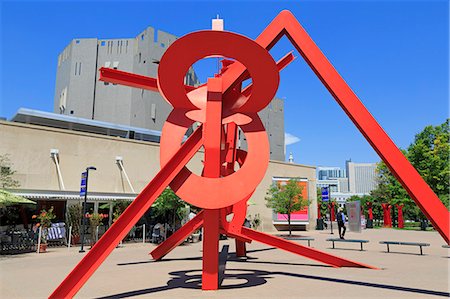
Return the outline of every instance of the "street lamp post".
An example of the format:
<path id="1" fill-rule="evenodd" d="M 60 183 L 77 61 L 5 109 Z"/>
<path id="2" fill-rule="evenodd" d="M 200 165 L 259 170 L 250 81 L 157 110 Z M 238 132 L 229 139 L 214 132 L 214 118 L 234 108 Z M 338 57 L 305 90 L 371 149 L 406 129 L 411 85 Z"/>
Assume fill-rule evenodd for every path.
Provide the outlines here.
<path id="1" fill-rule="evenodd" d="M 86 168 L 86 172 L 82 173 L 82 177 L 80 195 L 84 194 L 84 201 L 82 219 L 81 243 L 81 247 L 79 251 L 81 253 L 85 252 L 84 248 L 85 230 L 86 213 L 87 197 L 88 180 L 89 170 L 98 170 L 94 167 L 91 166 Z"/>
<path id="2" fill-rule="evenodd" d="M 331 184 L 328 185 L 329 202 L 330 203 L 329 205 L 330 209 L 329 213 L 330 217 L 330 226 L 331 234 L 335 234 L 333 232 L 333 222 L 332 213 L 333 205 L 331 199 Z"/>

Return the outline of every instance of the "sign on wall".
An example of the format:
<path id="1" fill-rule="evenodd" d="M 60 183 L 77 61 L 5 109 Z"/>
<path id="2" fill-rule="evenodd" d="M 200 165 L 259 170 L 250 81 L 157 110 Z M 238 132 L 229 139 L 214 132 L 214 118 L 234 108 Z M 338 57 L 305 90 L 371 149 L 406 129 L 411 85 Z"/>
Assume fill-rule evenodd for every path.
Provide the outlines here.
<path id="1" fill-rule="evenodd" d="M 360 201 L 354 201 L 352 202 L 348 202 L 346 203 L 346 207 L 348 219 L 348 227 L 350 231 L 355 232 L 361 232 L 361 212 Z"/>

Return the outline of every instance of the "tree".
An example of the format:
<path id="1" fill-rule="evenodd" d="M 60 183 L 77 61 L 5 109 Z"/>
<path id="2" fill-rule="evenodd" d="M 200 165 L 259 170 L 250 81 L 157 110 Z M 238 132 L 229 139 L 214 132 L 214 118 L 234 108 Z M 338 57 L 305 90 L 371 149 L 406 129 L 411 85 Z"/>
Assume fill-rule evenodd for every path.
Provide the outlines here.
<path id="1" fill-rule="evenodd" d="M 448 208 L 449 203 L 450 171 L 450 165 L 449 161 L 450 155 L 450 142 L 449 118 L 443 124 L 436 126 L 426 126 L 423 131 L 416 135 L 413 143 L 408 148 L 408 152 L 407 157 L 412 164 L 431 188 Z"/>
<path id="2" fill-rule="evenodd" d="M 13 178 L 13 175 L 17 172 L 13 170 L 12 169 L 12 163 L 9 158 L 9 154 L 3 154 L 5 155 L 0 155 L 0 184 L 1 188 L 5 189 L 6 188 L 18 188 L 20 185 L 18 181 Z"/>
<path id="3" fill-rule="evenodd" d="M 303 191 L 303 187 L 299 185 L 297 180 L 291 179 L 284 185 L 274 185 L 268 190 L 266 199 L 267 203 L 266 206 L 273 209 L 276 213 L 287 214 L 288 222 L 289 235 L 292 235 L 291 228 L 291 213 L 297 211 L 301 210 L 309 205 L 309 201 L 303 198 L 302 191 Z"/>
<path id="4" fill-rule="evenodd" d="M 449 194 L 450 174 L 449 165 L 450 149 L 449 138 L 450 140 L 449 120 L 447 119 L 443 124 L 436 126 L 426 126 L 422 132 L 416 134 L 414 141 L 407 149 L 402 151 L 421 176 L 447 207 L 449 206 Z M 406 191 L 398 181 L 392 174 L 384 162 L 381 161 L 377 166 L 377 180 L 378 186 L 371 193 L 375 201 L 379 203 L 383 202 L 391 204 L 404 204 L 405 218 L 414 220 L 425 219 L 425 217 L 417 206 L 409 196 Z"/>
<path id="5" fill-rule="evenodd" d="M 178 197 L 170 188 L 166 188 L 158 198 L 155 202 L 152 207 L 153 212 L 156 217 L 163 222 L 168 223 L 172 223 L 172 227 L 175 229 L 177 223 L 187 216 L 188 204 Z"/>

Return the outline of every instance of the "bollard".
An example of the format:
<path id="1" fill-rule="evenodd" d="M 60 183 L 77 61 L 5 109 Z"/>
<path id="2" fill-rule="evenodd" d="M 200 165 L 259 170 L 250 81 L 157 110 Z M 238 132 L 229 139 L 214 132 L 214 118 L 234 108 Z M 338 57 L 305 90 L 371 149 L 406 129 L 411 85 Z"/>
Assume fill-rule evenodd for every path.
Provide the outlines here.
<path id="1" fill-rule="evenodd" d="M 39 226 L 38 241 L 37 252 L 39 255 L 40 251 L 41 240 L 42 232 L 42 228 L 43 227 Z"/>
<path id="2" fill-rule="evenodd" d="M 71 236 L 72 238 L 71 234 L 72 230 L 72 226 L 70 226 L 69 229 L 68 245 L 68 250 L 70 249 L 71 245 Z"/>
<path id="3" fill-rule="evenodd" d="M 143 243 L 145 243 L 145 224 L 143 224 L 143 229 L 142 233 L 143 239 Z"/>

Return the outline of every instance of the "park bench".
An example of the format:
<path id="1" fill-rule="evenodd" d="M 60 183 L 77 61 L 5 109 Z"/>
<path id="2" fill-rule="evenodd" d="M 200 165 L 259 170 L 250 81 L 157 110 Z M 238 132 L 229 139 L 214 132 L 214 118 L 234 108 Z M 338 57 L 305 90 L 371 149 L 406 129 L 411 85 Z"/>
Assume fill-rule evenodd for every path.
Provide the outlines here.
<path id="1" fill-rule="evenodd" d="M 443 248 L 450 248 L 450 246 L 448 245 L 442 245 Z"/>
<path id="2" fill-rule="evenodd" d="M 303 241 L 304 240 L 308 241 L 308 247 L 312 247 L 311 246 L 310 242 L 315 240 L 314 238 L 310 237 L 288 237 L 284 239 L 291 240 L 299 240 Z"/>
<path id="3" fill-rule="evenodd" d="M 389 241 L 381 241 L 378 243 L 382 244 L 386 244 L 387 246 L 387 252 L 391 252 L 390 251 L 389 245 L 396 245 L 415 246 L 419 246 L 420 248 L 420 255 L 423 255 L 422 247 L 429 246 L 431 245 L 428 243 L 410 242 Z"/>
<path id="4" fill-rule="evenodd" d="M 331 238 L 330 239 L 326 239 L 326 241 L 331 241 L 332 243 L 332 248 L 335 249 L 335 242 L 352 243 L 360 243 L 360 250 L 363 251 L 363 243 L 367 243 L 370 241 L 366 240 L 350 239 L 349 239 Z"/>

